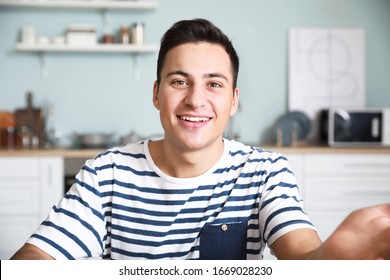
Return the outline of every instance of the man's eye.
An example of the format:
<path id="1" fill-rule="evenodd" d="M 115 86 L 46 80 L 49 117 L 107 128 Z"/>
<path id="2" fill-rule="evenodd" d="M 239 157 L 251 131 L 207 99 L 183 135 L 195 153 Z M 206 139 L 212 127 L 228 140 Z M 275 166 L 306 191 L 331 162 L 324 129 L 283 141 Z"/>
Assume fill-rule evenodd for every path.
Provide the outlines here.
<path id="1" fill-rule="evenodd" d="M 217 87 L 222 87 L 219 83 L 213 82 L 209 84 L 210 87 L 214 87 L 219 88 Z"/>
<path id="2" fill-rule="evenodd" d="M 173 84 L 181 86 L 188 84 L 183 80 L 174 80 L 176 81 L 172 81 L 172 85 Z"/>

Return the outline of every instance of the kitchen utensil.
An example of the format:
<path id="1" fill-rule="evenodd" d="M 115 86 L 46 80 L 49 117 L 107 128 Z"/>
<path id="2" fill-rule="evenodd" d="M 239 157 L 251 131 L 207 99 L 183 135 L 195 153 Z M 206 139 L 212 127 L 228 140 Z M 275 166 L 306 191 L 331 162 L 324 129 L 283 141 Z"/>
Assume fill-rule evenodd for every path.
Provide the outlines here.
<path id="1" fill-rule="evenodd" d="M 36 148 L 38 147 L 43 148 L 45 143 L 45 129 L 43 111 L 39 108 L 33 108 L 33 96 L 31 92 L 28 92 L 26 96 L 26 102 L 27 104 L 25 108 L 20 108 L 15 111 L 15 127 L 18 129 L 24 128 L 24 127 L 28 129 L 30 136 L 29 142 L 30 144 L 30 148 Z"/>
<path id="2" fill-rule="evenodd" d="M 112 139 L 114 135 L 114 133 L 76 133 L 75 132 L 74 137 L 75 146 L 81 148 L 93 148 L 91 149 L 105 148 L 109 147 L 112 143 Z"/>
<path id="3" fill-rule="evenodd" d="M 15 126 L 15 117 L 13 113 L 6 111 L 0 111 L 0 128 L 4 128 L 13 127 Z"/>

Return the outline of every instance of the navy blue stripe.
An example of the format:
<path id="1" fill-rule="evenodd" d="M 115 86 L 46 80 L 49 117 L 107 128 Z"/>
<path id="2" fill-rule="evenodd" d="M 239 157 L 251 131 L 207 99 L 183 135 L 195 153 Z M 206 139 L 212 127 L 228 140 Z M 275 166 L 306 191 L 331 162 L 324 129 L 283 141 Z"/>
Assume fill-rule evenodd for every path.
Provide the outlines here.
<path id="1" fill-rule="evenodd" d="M 101 196 L 100 192 L 95 188 L 84 182 L 79 180 L 79 179 L 76 178 L 75 180 L 75 184 L 77 184 L 82 187 L 99 197 Z"/>
<path id="2" fill-rule="evenodd" d="M 158 205 L 182 205 L 186 202 L 183 200 L 163 200 L 151 199 L 147 199 L 137 196 L 133 195 L 125 194 L 115 191 L 110 191 L 101 193 L 102 198 L 103 197 L 118 197 L 123 198 L 129 201 L 129 202 L 132 200 L 149 204 Z"/>
<path id="3" fill-rule="evenodd" d="M 140 218 L 129 217 L 128 215 L 124 215 L 120 214 L 112 213 L 112 219 L 115 219 L 122 220 L 135 223 L 151 225 L 160 226 L 169 226 L 173 223 L 170 221 L 166 221 L 152 220 L 148 219 Z"/>
<path id="4" fill-rule="evenodd" d="M 165 194 L 190 194 L 194 192 L 195 188 L 191 189 L 168 189 L 154 188 L 140 187 L 134 184 L 126 182 L 124 182 L 114 179 L 110 180 L 106 180 L 99 182 L 99 186 L 114 185 L 118 185 L 118 186 L 136 190 L 142 192 L 146 193 Z"/>
<path id="5" fill-rule="evenodd" d="M 158 177 L 160 176 L 154 172 L 148 171 L 139 171 L 134 169 L 129 166 L 122 165 L 118 165 L 114 163 L 111 164 L 108 164 L 97 167 L 95 167 L 96 170 L 101 171 L 107 169 L 113 169 L 115 168 L 119 170 L 129 171 L 138 176 Z"/>
<path id="6" fill-rule="evenodd" d="M 232 184 L 235 184 L 237 180 L 237 178 L 235 178 L 230 180 L 222 182 L 218 182 L 217 184 L 207 185 L 200 185 L 198 188 L 198 190 L 202 191 L 203 190 L 212 190 L 224 187 L 225 186 Z"/>
<path id="7" fill-rule="evenodd" d="M 260 208 L 261 209 L 265 208 L 268 204 L 272 203 L 274 200 L 279 199 L 288 199 L 292 198 L 293 199 L 297 202 L 301 202 L 303 200 L 301 199 L 296 198 L 298 197 L 293 196 L 289 196 L 285 194 L 275 197 L 270 198 L 272 199 L 265 200 L 262 204 Z"/>
<path id="8" fill-rule="evenodd" d="M 64 228 L 57 225 L 53 223 L 48 221 L 45 221 L 41 224 L 43 225 L 57 229 L 59 231 L 70 238 L 71 239 L 82 248 L 87 255 L 87 256 L 92 257 L 92 253 L 91 252 L 85 244 L 75 235 L 70 232 Z"/>
<path id="9" fill-rule="evenodd" d="M 259 224 L 249 224 L 248 226 L 248 230 L 259 230 Z"/>
<path id="10" fill-rule="evenodd" d="M 101 247 L 102 249 L 103 247 L 103 246 L 102 242 L 98 233 L 90 224 L 83 220 L 77 215 L 69 211 L 62 208 L 58 209 L 54 205 L 53 210 L 58 213 L 63 213 L 63 214 L 76 220 L 79 222 L 93 234 L 96 238 Z"/>
<path id="11" fill-rule="evenodd" d="M 242 151 L 243 150 L 239 150 L 235 151 L 230 151 L 229 153 L 231 157 L 233 157 L 237 155 L 237 154 L 242 155 L 246 155 L 252 153 L 252 150 L 250 153 Z"/>
<path id="12" fill-rule="evenodd" d="M 104 218 L 100 211 L 98 211 L 91 207 L 88 203 L 78 196 L 70 194 L 66 194 L 64 198 L 67 199 L 71 200 L 75 200 L 81 203 L 82 205 L 91 210 L 94 215 L 103 221 L 104 219 Z"/>
<path id="13" fill-rule="evenodd" d="M 84 165 L 82 168 L 82 170 L 86 171 L 95 175 L 97 175 L 96 170 L 91 168 L 88 166 Z"/>
<path id="14" fill-rule="evenodd" d="M 112 260 L 111 253 L 107 253 L 109 254 L 104 254 L 102 257 L 103 260 Z"/>
<path id="15" fill-rule="evenodd" d="M 264 234 L 264 233 L 267 229 L 269 222 L 276 216 L 282 213 L 296 211 L 302 212 L 302 211 L 301 207 L 293 206 L 295 207 L 287 207 L 281 208 L 276 211 L 275 211 L 270 215 L 267 218 L 264 224 L 264 229 L 263 236 Z"/>
<path id="16" fill-rule="evenodd" d="M 158 241 L 153 241 L 141 239 L 137 238 L 137 239 L 125 237 L 121 235 L 114 234 L 112 233 L 111 237 L 113 240 L 117 240 L 129 244 L 133 244 L 142 246 L 153 247 L 158 247 L 166 245 L 179 244 L 191 244 L 194 242 L 195 238 L 188 238 L 168 240 Z"/>
<path id="17" fill-rule="evenodd" d="M 247 173 L 241 173 L 239 177 L 240 178 L 245 178 L 257 176 L 262 176 L 267 174 L 267 172 L 263 170 L 256 170 L 258 171 Z"/>
<path id="18" fill-rule="evenodd" d="M 271 230 L 269 235 L 268 238 L 269 238 L 275 233 L 281 229 L 290 225 L 297 224 L 308 224 L 312 226 L 314 226 L 309 221 L 305 220 L 292 220 L 285 222 L 276 226 Z"/>
<path id="19" fill-rule="evenodd" d="M 116 230 L 128 233 L 145 236 L 156 237 L 165 237 L 171 235 L 189 234 L 200 231 L 200 228 L 194 228 L 182 229 L 170 230 L 166 232 L 161 232 L 146 230 L 139 229 L 131 227 L 126 227 L 115 224 L 109 224 L 113 230 Z"/>
<path id="20" fill-rule="evenodd" d="M 128 153 L 122 152 L 118 150 L 109 150 L 102 153 L 95 157 L 95 159 L 99 158 L 100 157 L 105 156 L 109 154 L 119 154 L 125 156 L 131 157 L 137 159 L 142 159 L 140 158 L 146 159 L 146 156 L 144 154 L 140 153 L 135 154 L 133 153 Z"/>
<path id="21" fill-rule="evenodd" d="M 177 212 L 168 212 L 156 211 L 148 210 L 145 208 L 138 208 L 119 204 L 110 202 L 103 204 L 103 209 L 106 208 L 110 208 L 110 213 L 112 209 L 116 209 L 129 212 L 132 213 L 143 214 L 158 217 L 173 217 L 177 216 Z"/>
<path id="22" fill-rule="evenodd" d="M 277 184 L 272 185 L 266 189 L 268 190 L 266 191 L 271 191 L 275 188 L 277 187 L 292 188 L 297 188 L 299 187 L 295 184 L 293 184 L 282 182 Z"/>
<path id="23" fill-rule="evenodd" d="M 256 163 L 265 162 L 270 161 L 268 162 L 274 163 L 280 160 L 287 161 L 287 158 L 283 156 L 280 156 L 274 159 L 270 158 L 250 158 L 246 161 L 238 165 L 237 166 L 233 165 L 229 167 L 221 168 L 214 171 L 213 174 L 221 174 L 225 172 L 227 172 L 231 170 L 234 171 L 239 169 L 243 167 L 248 163 Z M 246 153 L 242 151 L 235 151 L 237 152 L 233 152 L 229 153 L 234 157 L 237 154 L 245 155 Z M 260 172 L 264 172 L 262 173 L 267 174 L 267 171 L 263 170 Z"/>
<path id="24" fill-rule="evenodd" d="M 278 209 L 278 210 L 274 212 L 270 215 L 269 216 L 265 222 L 264 226 L 263 237 L 265 237 L 265 233 L 271 220 L 276 216 L 282 213 L 296 211 L 302 212 L 303 214 L 303 211 L 301 207 L 286 207 L 284 208 Z M 269 239 L 272 235 L 274 233 L 280 229 L 291 224 L 288 223 L 294 224 L 295 223 L 299 223 L 295 220 L 292 220 L 292 221 L 288 221 L 284 223 L 278 225 L 271 229 L 271 230 L 268 237 Z M 312 225 L 310 222 L 303 220 L 299 220 L 297 221 L 301 221 L 307 224 L 311 224 Z M 266 242 L 265 238 L 264 241 Z"/>
<path id="25" fill-rule="evenodd" d="M 233 170 L 234 171 L 239 169 L 243 167 L 244 165 L 245 167 L 246 162 L 241 163 L 240 165 L 236 166 L 232 166 L 218 169 L 213 172 L 213 174 L 221 174 L 225 172 L 227 172 L 231 170 Z"/>
<path id="26" fill-rule="evenodd" d="M 287 158 L 283 156 L 277 156 L 279 157 L 272 159 L 274 158 L 256 158 L 258 157 L 254 158 L 248 159 L 247 163 L 253 163 L 268 162 L 272 163 L 272 164 L 277 162 L 280 161 L 287 161 Z"/>
<path id="27" fill-rule="evenodd" d="M 277 171 L 271 172 L 270 171 L 269 177 L 268 175 L 265 181 L 265 183 L 267 183 L 269 179 L 278 175 L 281 173 L 285 173 L 286 172 L 292 174 L 293 174 L 291 170 L 286 167 L 283 168 Z"/>
<path id="28" fill-rule="evenodd" d="M 247 242 L 249 243 L 253 243 L 260 244 L 261 240 L 261 237 L 249 237 L 251 238 L 247 238 Z"/>
<path id="29" fill-rule="evenodd" d="M 126 256 L 137 258 L 153 259 L 172 258 L 182 258 L 182 257 L 187 255 L 188 254 L 187 250 L 186 252 L 176 252 L 160 254 L 143 253 L 139 252 L 132 252 L 126 251 L 122 249 L 114 247 L 111 248 L 112 252 L 120 254 Z"/>
<path id="30" fill-rule="evenodd" d="M 259 255 L 260 253 L 260 249 L 247 249 L 246 251 L 247 255 Z"/>
<path id="31" fill-rule="evenodd" d="M 47 238 L 38 234 L 34 234 L 30 237 L 33 237 L 41 240 L 47 243 L 62 253 L 67 259 L 71 260 L 75 260 L 75 258 L 68 252 L 63 248 L 58 245 L 58 244 Z"/>

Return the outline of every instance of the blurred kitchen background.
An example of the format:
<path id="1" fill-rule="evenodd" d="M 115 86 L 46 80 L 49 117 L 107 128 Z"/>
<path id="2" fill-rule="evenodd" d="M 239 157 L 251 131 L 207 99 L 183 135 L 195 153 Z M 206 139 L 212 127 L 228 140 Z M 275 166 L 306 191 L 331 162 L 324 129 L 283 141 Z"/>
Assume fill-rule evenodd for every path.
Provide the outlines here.
<path id="1" fill-rule="evenodd" d="M 16 50 L 16 44 L 21 41 L 23 26 L 32 25 L 36 35 L 43 41 L 65 35 L 68 27 L 78 24 L 94 26 L 99 42 L 105 33 L 111 33 L 119 43 L 120 26 L 143 23 L 144 43 L 157 46 L 162 35 L 175 21 L 200 17 L 210 19 L 231 38 L 238 52 L 241 62 L 239 78 L 241 107 L 234 120 L 234 132 L 239 140 L 249 143 L 269 143 L 275 141 L 273 126 L 276 120 L 288 111 L 288 29 L 295 27 L 343 28 L 364 28 L 366 48 L 365 52 L 366 105 L 370 107 L 390 107 L 390 0 L 299 0 L 283 1 L 247 0 L 243 1 L 205 0 L 188 1 L 166 0 L 156 2 L 157 8 L 141 10 L 112 10 L 61 8 L 56 9 L 0 6 L 0 110 L 11 111 L 26 106 L 26 92 L 33 93 L 33 106 L 48 110 L 46 129 L 56 133 L 61 145 L 70 145 L 73 133 L 113 133 L 116 140 L 133 132 L 141 136 L 157 135 L 161 133 L 158 113 L 152 105 L 152 86 L 155 79 L 157 50 L 136 55 L 130 53 L 68 52 L 45 52 L 40 55 L 34 52 L 24 52 Z"/>
<path id="2" fill-rule="evenodd" d="M 74 177 L 86 159 L 93 157 L 109 146 L 162 134 L 158 111 L 152 105 L 152 88 L 156 78 L 156 61 L 160 37 L 178 19 L 209 18 L 231 38 L 240 58 L 240 108 L 226 132 L 227 137 L 281 152 L 287 156 L 305 201 L 306 209 L 324 240 L 352 209 L 390 201 L 390 0 L 0 0 L 0 259 L 10 258 L 46 216 L 52 205 L 57 202 L 74 182 Z M 341 128 L 333 135 L 337 143 L 343 147 L 334 148 L 325 140 L 320 141 L 320 130 L 314 130 L 319 124 L 309 111 L 318 111 L 343 102 L 346 105 L 361 107 L 364 117 L 342 124 Z M 294 70 L 303 56 L 311 58 L 307 73 Z M 353 88 L 355 94 L 347 100 L 342 98 Z M 371 112 L 369 108 L 384 108 L 386 112 Z M 348 81 L 340 91 L 340 77 Z M 321 98 L 310 99 L 311 89 Z M 343 124 L 350 125 L 351 130 L 344 129 Z"/>

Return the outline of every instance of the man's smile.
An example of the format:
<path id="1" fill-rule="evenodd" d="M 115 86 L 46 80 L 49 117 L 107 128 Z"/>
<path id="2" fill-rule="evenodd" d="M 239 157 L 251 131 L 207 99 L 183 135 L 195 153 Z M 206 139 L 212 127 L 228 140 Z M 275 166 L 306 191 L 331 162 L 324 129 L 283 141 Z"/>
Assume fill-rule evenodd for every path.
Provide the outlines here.
<path id="1" fill-rule="evenodd" d="M 200 122 L 206 122 L 210 120 L 212 118 L 206 117 L 200 117 L 192 116 L 188 116 L 182 115 L 184 116 L 179 116 L 180 119 L 184 121 L 199 123 Z"/>

